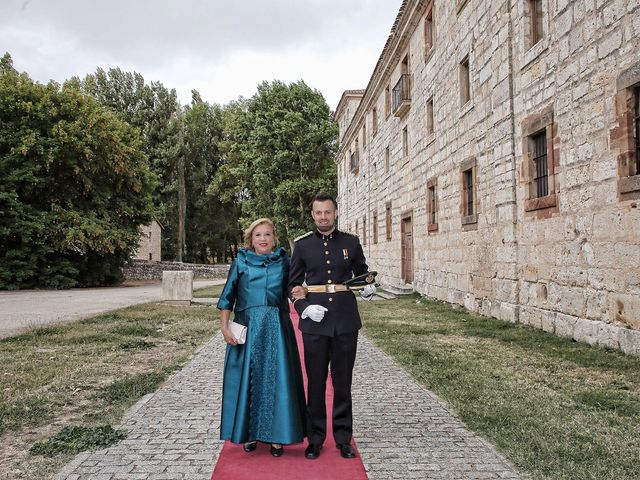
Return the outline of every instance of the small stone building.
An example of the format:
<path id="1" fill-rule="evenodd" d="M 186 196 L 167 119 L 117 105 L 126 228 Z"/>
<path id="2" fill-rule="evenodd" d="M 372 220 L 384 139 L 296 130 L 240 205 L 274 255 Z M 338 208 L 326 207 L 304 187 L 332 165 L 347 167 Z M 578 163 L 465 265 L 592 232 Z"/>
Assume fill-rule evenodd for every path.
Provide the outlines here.
<path id="1" fill-rule="evenodd" d="M 336 158 L 338 173 L 339 228 L 359 235 L 372 269 L 378 270 L 382 284 L 409 287 L 425 295 L 464 306 L 468 309 L 509 321 L 525 323 L 563 336 L 640 355 L 640 1 L 626 0 L 404 0 L 366 89 L 346 91 L 334 113 L 340 128 L 340 147 Z"/>
<path id="2" fill-rule="evenodd" d="M 133 258 L 137 260 L 156 261 L 161 261 L 161 238 L 163 226 L 154 218 L 149 225 L 140 225 L 139 230 L 140 234 L 138 247 Z"/>

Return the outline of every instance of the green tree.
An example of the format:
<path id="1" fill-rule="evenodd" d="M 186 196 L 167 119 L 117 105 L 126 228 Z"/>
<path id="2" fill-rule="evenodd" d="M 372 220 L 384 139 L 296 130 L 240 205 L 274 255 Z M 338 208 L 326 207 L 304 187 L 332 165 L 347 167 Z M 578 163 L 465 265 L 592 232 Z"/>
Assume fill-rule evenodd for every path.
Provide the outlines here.
<path id="1" fill-rule="evenodd" d="M 73 89 L 60 89 L 57 84 L 42 85 L 31 81 L 27 76 L 5 68 L 0 74 L 0 289 L 44 286 L 56 288 L 114 283 L 121 279 L 121 268 L 137 245 L 139 225 L 151 221 L 153 176 L 149 171 L 138 131 L 90 98 Z"/>
<path id="2" fill-rule="evenodd" d="M 182 121 L 183 113 L 175 89 L 168 89 L 160 82 L 146 83 L 142 75 L 136 72 L 124 72 L 118 68 L 112 68 L 107 71 L 99 67 L 94 74 L 89 74 L 82 80 L 77 77 L 73 77 L 65 83 L 66 87 L 77 89 L 93 97 L 102 105 L 109 108 L 120 118 L 139 130 L 142 140 L 142 148 L 148 159 L 150 169 L 159 178 L 153 197 L 155 210 L 154 214 L 165 227 L 162 242 L 163 259 L 173 259 L 182 257 L 178 243 L 179 207 L 178 196 L 179 192 Z"/>
<path id="3" fill-rule="evenodd" d="M 193 90 L 191 104 L 185 108 L 182 139 L 185 169 L 186 199 L 186 261 L 207 263 L 212 259 L 220 261 L 225 260 L 228 241 L 237 237 L 237 210 L 234 203 L 230 201 L 223 202 L 218 196 L 207 194 L 207 189 L 220 167 L 222 161 L 220 148 L 223 132 L 223 110 L 217 105 L 211 105 L 203 101 L 198 92 Z"/>
<path id="4" fill-rule="evenodd" d="M 219 195 L 224 199 L 235 199 L 241 206 L 241 222 L 244 227 L 257 217 L 268 216 L 272 218 L 282 239 L 286 238 L 291 245 L 294 238 L 311 227 L 308 205 L 314 194 L 321 190 L 334 192 L 336 172 L 333 160 L 336 150 L 337 126 L 322 94 L 300 81 L 288 85 L 280 81 L 260 83 L 257 93 L 249 100 L 242 100 L 229 106 L 225 126 L 224 163 L 210 188 L 210 192 Z"/>

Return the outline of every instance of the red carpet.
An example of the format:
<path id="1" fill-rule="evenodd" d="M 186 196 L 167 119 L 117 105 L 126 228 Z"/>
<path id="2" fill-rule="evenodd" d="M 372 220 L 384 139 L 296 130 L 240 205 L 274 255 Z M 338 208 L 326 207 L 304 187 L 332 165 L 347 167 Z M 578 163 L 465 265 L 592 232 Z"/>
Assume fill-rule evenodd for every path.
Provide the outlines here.
<path id="1" fill-rule="evenodd" d="M 269 445 L 259 443 L 256 451 L 249 453 L 244 452 L 241 445 L 235 445 L 228 441 L 224 443 L 219 459 L 212 475 L 212 480 L 281 480 L 286 479 L 297 480 L 355 480 L 368 479 L 365 470 L 359 456 L 354 459 L 343 459 L 336 448 L 333 440 L 330 417 L 331 419 L 333 391 L 330 376 L 327 385 L 327 403 L 328 427 L 327 435 L 320 457 L 312 461 L 304 458 L 305 443 L 284 446 L 285 450 L 283 457 L 275 458 L 270 455 Z M 301 357 L 301 362 L 306 391 L 306 377 L 302 358 L 303 348 L 301 334 L 297 328 L 298 316 L 292 308 L 291 318 L 296 332 L 296 336 Z"/>

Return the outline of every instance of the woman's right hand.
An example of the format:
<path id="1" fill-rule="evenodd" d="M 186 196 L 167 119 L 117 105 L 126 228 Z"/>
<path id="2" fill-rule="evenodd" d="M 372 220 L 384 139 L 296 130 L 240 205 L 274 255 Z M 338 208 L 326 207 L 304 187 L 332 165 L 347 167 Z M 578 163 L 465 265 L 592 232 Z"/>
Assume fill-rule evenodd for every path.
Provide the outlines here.
<path id="1" fill-rule="evenodd" d="M 307 297 L 308 291 L 305 287 L 301 286 L 297 286 L 293 288 L 291 293 L 293 298 L 296 299 L 303 299 Z"/>
<path id="2" fill-rule="evenodd" d="M 221 329 L 225 342 L 230 345 L 234 346 L 238 344 L 237 340 L 228 327 L 225 327 Z"/>

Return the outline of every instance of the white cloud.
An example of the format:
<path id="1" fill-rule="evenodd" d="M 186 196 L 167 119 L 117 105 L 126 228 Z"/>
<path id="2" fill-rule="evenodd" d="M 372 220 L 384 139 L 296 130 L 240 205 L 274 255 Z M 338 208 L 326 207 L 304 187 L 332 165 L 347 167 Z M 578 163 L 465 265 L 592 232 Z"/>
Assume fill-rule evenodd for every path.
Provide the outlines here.
<path id="1" fill-rule="evenodd" d="M 347 3 L 341 0 L 274 0 L 268 1 L 208 0 L 114 0 L 107 2 L 72 0 L 3 0 L 0 6 L 0 49 L 11 52 L 16 68 L 43 82 L 52 79 L 61 82 L 74 75 L 83 76 L 100 68 L 116 67 L 141 73 L 147 81 L 158 80 L 168 87 L 176 89 L 182 102 L 189 102 L 191 90 L 195 88 L 210 102 L 225 103 L 240 96 L 251 96 L 260 81 L 278 79 L 289 82 L 301 79 L 324 94 L 331 107 L 335 108 L 343 89 L 365 88 L 402 1 L 351 0 Z"/>

